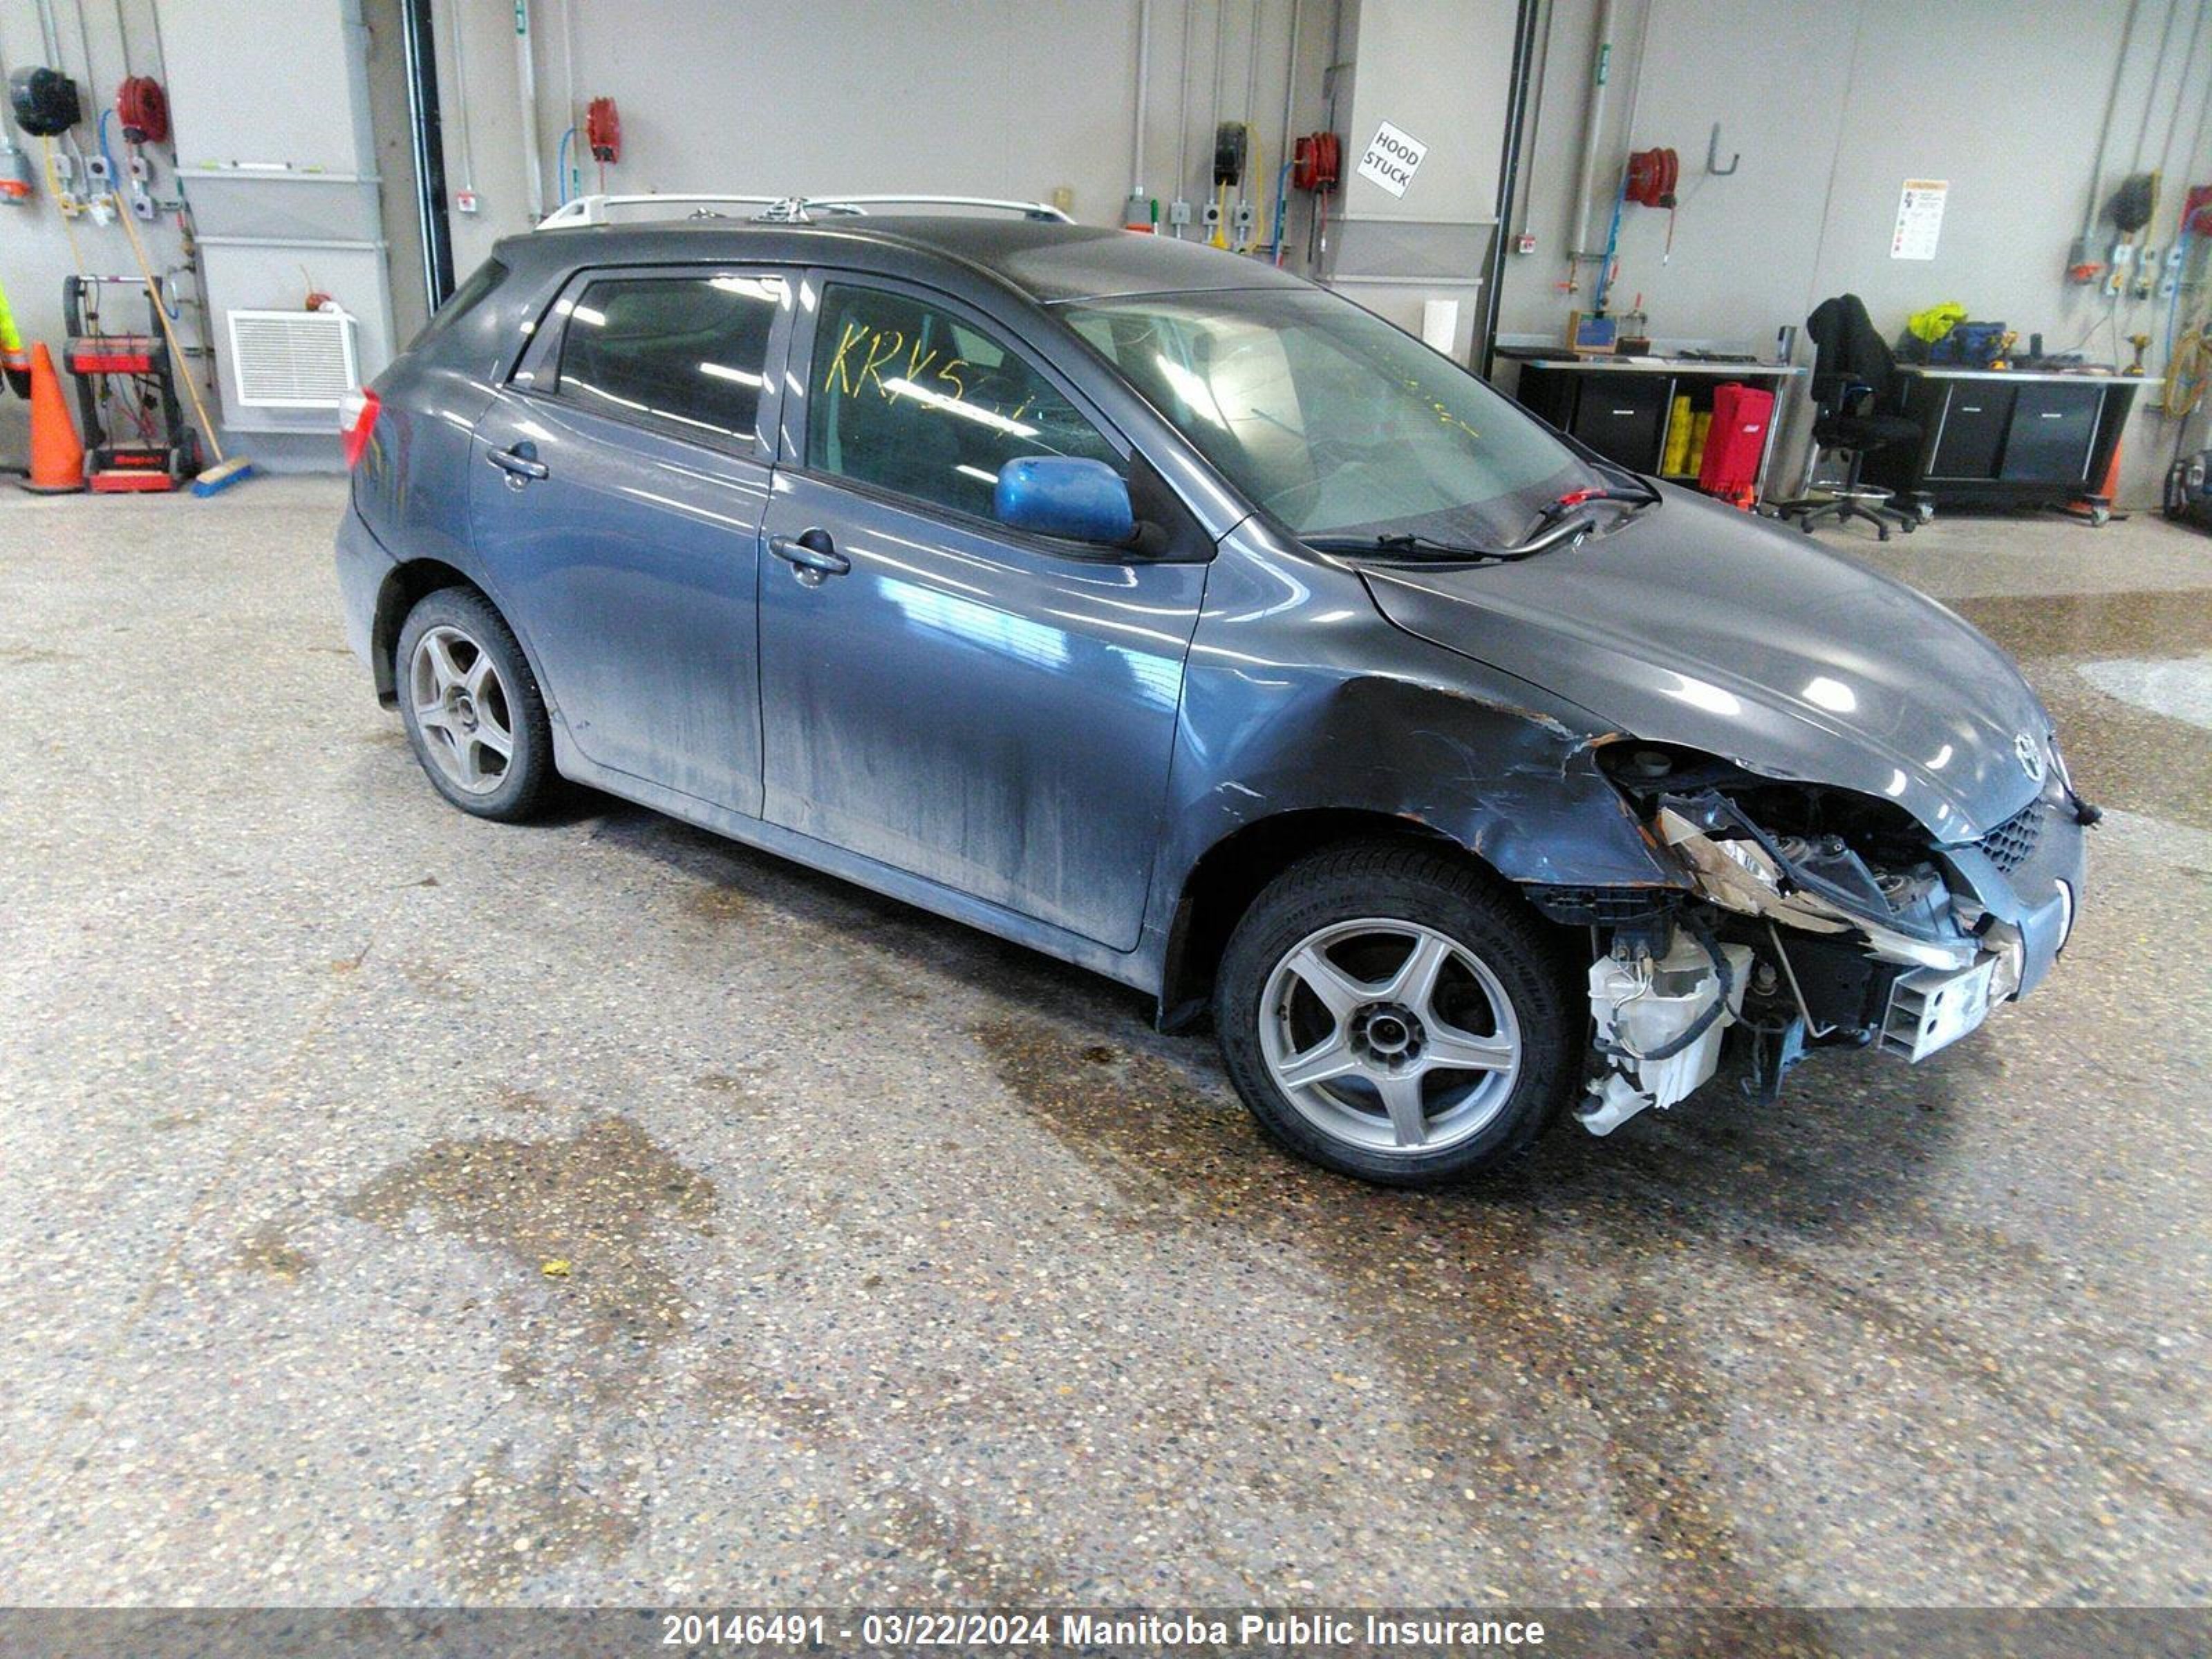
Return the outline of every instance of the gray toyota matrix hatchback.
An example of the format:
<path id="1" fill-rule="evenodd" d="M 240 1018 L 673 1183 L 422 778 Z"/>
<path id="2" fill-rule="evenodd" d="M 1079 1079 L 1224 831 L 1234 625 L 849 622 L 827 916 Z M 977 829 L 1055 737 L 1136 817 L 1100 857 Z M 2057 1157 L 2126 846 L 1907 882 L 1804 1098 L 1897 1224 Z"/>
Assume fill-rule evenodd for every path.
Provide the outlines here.
<path id="1" fill-rule="evenodd" d="M 337 546 L 348 629 L 436 789 L 466 812 L 517 820 L 544 802 L 557 773 L 1094 969 L 1154 996 L 1164 1027 L 1212 1015 L 1234 1085 L 1267 1131 L 1317 1163 L 1379 1182 L 1426 1185 L 1513 1158 L 1565 1103 L 1596 1134 L 1712 1077 L 1725 1035 L 1747 1050 L 1746 1085 L 1768 1097 L 1812 1047 L 1869 1044 L 1918 1060 L 2038 986 L 2075 924 L 2091 808 L 2073 790 L 2045 709 L 2002 652 L 1942 605 L 1768 522 L 1619 469 L 1522 412 L 1467 371 L 1346 301 L 1255 261 L 1164 238 L 1076 227 L 1034 205 L 972 203 L 962 216 L 860 198 L 722 206 L 685 222 L 623 225 L 595 198 L 505 243 L 346 415 L 353 489 Z"/>

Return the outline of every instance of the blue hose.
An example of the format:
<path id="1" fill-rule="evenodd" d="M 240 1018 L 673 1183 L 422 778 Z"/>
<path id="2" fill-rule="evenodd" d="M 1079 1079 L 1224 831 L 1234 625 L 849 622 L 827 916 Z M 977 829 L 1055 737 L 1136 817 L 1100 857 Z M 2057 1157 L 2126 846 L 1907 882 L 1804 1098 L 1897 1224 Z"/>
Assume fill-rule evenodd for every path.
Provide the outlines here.
<path id="1" fill-rule="evenodd" d="M 121 175 L 109 147 L 108 139 L 108 124 L 113 114 L 112 109 L 102 109 L 97 124 L 96 133 L 99 150 L 108 169 L 111 192 L 119 185 Z"/>
<path id="2" fill-rule="evenodd" d="M 1600 267 L 1595 291 L 1595 310 L 1600 315 L 1605 315 L 1610 291 L 1611 276 L 1617 253 L 1619 232 L 1620 228 L 1627 186 L 1627 170 L 1624 165 L 1621 184 L 1613 210 L 1605 252 Z"/>
<path id="3" fill-rule="evenodd" d="M 567 156 L 574 137 L 574 129 L 573 125 L 562 133 L 556 149 L 556 191 L 558 197 L 557 205 L 563 205 L 569 200 L 568 187 L 569 173 L 567 162 Z"/>

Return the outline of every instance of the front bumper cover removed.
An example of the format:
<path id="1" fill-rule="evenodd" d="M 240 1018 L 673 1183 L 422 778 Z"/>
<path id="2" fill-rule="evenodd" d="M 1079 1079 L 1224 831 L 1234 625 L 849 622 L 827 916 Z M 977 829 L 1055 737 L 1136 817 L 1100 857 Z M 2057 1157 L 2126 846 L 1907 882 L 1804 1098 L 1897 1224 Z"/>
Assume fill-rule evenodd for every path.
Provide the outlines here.
<path id="1" fill-rule="evenodd" d="M 1845 940 L 1899 969 L 1868 1035 L 1881 1050 L 1917 1062 L 1976 1030 L 1994 1006 L 2033 988 L 2063 945 L 2075 918 L 2082 868 L 2081 816 L 2051 802 L 2052 818 L 2074 826 L 2069 836 L 2053 836 L 2048 856 L 2015 884 L 1979 849 L 1930 848 L 1930 860 L 1908 872 L 1875 872 L 1834 838 L 1815 844 L 1771 836 L 1719 791 L 1661 799 L 1651 823 L 1656 836 L 1680 859 L 1697 896 L 1717 908 L 1766 923 L 1800 1015 L 1771 1046 L 1766 1098 L 1803 1052 L 1808 1033 L 1825 1034 L 1805 1001 L 1778 930 Z M 1750 950 L 1735 945 L 1729 972 L 1710 934 L 1699 934 L 1709 968 L 1687 946 L 1694 923 L 1684 923 L 1654 945 L 1648 939 L 1624 945 L 1592 968 L 1590 995 L 1605 1068 L 1577 1115 L 1586 1128 L 1601 1136 L 1643 1109 L 1672 1105 L 1706 1081 L 1717 1067 L 1719 1032 L 1739 1018 Z M 2046 890 L 2041 902 L 2027 902 L 2021 889 Z"/>

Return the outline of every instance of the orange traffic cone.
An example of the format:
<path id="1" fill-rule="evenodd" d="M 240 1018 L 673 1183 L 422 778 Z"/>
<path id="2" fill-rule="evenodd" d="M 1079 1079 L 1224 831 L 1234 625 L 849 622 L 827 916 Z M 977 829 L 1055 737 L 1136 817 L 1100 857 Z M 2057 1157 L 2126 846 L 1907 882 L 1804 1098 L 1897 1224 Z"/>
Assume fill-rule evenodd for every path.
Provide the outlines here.
<path id="1" fill-rule="evenodd" d="M 70 415 L 46 346 L 41 342 L 32 346 L 30 474 L 21 487 L 34 493 L 56 494 L 82 491 L 87 488 L 84 472 L 84 452 Z"/>

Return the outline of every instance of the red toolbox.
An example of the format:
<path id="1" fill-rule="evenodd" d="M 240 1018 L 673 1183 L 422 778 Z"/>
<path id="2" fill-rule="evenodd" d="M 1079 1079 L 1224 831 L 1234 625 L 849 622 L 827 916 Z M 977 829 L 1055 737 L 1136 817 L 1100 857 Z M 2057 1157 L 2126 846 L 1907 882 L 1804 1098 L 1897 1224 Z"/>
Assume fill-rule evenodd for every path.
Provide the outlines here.
<path id="1" fill-rule="evenodd" d="M 101 325 L 100 296 L 111 284 L 129 290 L 141 285 L 117 279 L 70 276 L 64 283 L 64 316 L 68 331 L 63 360 L 76 385 L 92 492 L 111 494 L 171 490 L 197 471 L 197 441 L 182 420 L 174 377 L 190 367 L 173 363 L 153 308 L 160 302 L 151 292 L 144 295 L 149 327 L 145 332 L 110 332 Z"/>
<path id="2" fill-rule="evenodd" d="M 1698 489 L 1747 510 L 1756 501 L 1759 468 L 1773 415 L 1775 397 L 1769 392 L 1736 382 L 1725 382 L 1715 388 L 1712 418 L 1698 475 Z"/>

